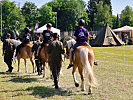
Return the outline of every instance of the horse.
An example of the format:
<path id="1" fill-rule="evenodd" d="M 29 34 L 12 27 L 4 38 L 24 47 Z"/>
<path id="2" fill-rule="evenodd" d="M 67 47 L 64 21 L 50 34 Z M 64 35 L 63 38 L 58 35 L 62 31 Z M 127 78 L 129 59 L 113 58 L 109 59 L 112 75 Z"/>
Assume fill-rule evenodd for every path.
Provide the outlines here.
<path id="1" fill-rule="evenodd" d="M 47 49 L 48 47 L 48 43 L 45 43 L 43 48 L 42 46 L 42 48 L 40 51 L 40 53 L 39 57 L 43 65 L 43 77 L 45 77 L 45 65 L 47 61 L 48 57 Z"/>
<path id="2" fill-rule="evenodd" d="M 84 76 L 83 71 L 85 74 L 85 71 L 87 75 L 89 80 L 89 86 L 88 95 L 92 93 L 92 86 L 97 86 L 97 82 L 95 77 L 93 73 L 93 68 L 94 58 L 94 54 L 93 49 L 85 44 L 81 44 L 83 45 L 78 46 L 74 52 L 73 57 L 73 64 L 74 64 L 72 72 L 73 77 L 74 81 L 76 87 L 80 86 L 79 85 L 78 81 L 76 79 L 75 72 L 78 67 L 78 70 L 81 77 L 81 82 L 82 80 L 81 85 L 81 91 L 85 91 Z M 67 41 L 67 47 L 66 49 L 68 49 L 65 51 L 69 52 L 69 51 L 73 44 L 77 43 L 76 42 L 73 38 L 72 40 Z M 70 53 L 66 53 L 68 54 Z"/>
<path id="3" fill-rule="evenodd" d="M 29 43 L 26 43 L 28 44 L 24 44 L 26 45 L 20 49 L 20 53 L 19 51 L 17 55 L 18 64 L 18 68 L 17 72 L 19 72 L 20 66 L 20 60 L 21 58 L 24 59 L 25 65 L 25 70 L 26 74 L 28 71 L 27 70 L 27 66 L 26 59 L 29 58 L 32 64 L 33 68 L 33 74 L 35 72 L 34 68 L 34 64 L 33 59 L 30 58 L 32 58 L 31 55 L 32 52 L 31 51 L 33 44 Z M 13 40 L 16 47 L 19 45 L 19 41 L 15 40 Z M 20 43 L 21 43 L 21 42 L 20 41 Z"/>

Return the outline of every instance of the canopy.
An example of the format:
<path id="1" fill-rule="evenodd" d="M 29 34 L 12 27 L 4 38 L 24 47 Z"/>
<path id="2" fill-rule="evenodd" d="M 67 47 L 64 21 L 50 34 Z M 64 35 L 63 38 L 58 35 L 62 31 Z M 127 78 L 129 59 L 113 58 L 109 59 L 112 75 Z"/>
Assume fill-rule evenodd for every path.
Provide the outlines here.
<path id="1" fill-rule="evenodd" d="M 112 30 L 115 32 L 126 32 L 133 31 L 133 27 L 127 26 L 126 26 Z"/>
<path id="2" fill-rule="evenodd" d="M 125 27 L 118 28 L 113 30 L 113 32 L 129 32 L 129 38 L 133 40 L 133 27 L 127 26 L 123 26 Z"/>
<path id="3" fill-rule="evenodd" d="M 33 32 L 37 33 L 41 33 L 45 30 L 47 30 L 46 23 L 45 25 L 39 28 L 35 31 Z M 56 28 L 52 27 L 51 26 L 51 31 L 54 33 L 58 33 L 59 37 L 60 35 L 60 30 Z"/>

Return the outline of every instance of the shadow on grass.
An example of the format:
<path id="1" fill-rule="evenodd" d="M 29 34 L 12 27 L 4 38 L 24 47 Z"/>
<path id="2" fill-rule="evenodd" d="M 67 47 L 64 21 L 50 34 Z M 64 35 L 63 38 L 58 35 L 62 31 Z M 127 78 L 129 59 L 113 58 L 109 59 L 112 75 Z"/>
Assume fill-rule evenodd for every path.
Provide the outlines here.
<path id="1" fill-rule="evenodd" d="M 38 80 L 35 78 L 25 78 L 21 76 L 14 78 L 8 81 L 11 81 L 17 83 L 30 83 Z"/>
<path id="2" fill-rule="evenodd" d="M 5 74 L 9 75 L 13 75 L 17 73 L 13 73 L 5 72 L 0 72 L 0 74 L 7 75 Z"/>
<path id="3" fill-rule="evenodd" d="M 68 93 L 70 92 L 65 90 L 59 89 L 57 89 L 40 86 L 36 86 L 38 87 L 30 87 L 25 90 L 28 91 L 33 91 L 30 95 L 36 96 L 40 96 L 41 98 L 52 97 L 56 95 L 61 96 L 67 96 L 71 94 L 72 93 Z"/>

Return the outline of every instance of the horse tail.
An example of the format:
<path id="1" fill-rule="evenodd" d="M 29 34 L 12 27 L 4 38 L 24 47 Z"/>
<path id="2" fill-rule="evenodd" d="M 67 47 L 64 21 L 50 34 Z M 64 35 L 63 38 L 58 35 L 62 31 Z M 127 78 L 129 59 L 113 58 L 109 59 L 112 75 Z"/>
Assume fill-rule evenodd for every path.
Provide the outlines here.
<path id="1" fill-rule="evenodd" d="M 82 48 L 80 52 L 81 60 L 82 66 L 83 64 L 84 69 L 86 69 L 89 81 L 90 85 L 95 86 L 97 85 L 97 82 L 95 77 L 93 73 L 93 70 L 90 64 L 88 59 L 89 49 L 87 48 Z"/>

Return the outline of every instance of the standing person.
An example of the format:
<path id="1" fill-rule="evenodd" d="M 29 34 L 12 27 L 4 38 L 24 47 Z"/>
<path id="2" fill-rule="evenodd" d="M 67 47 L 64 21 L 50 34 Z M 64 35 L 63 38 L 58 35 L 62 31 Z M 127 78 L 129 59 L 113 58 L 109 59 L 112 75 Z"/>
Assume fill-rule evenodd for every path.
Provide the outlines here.
<path id="1" fill-rule="evenodd" d="M 59 37 L 57 33 L 53 33 L 52 38 L 53 36 L 53 40 L 49 43 L 47 50 L 47 52 L 49 56 L 48 61 L 50 68 L 51 71 L 54 79 L 54 83 L 56 90 L 58 87 L 58 79 L 59 75 L 62 65 L 62 58 L 61 54 L 64 54 L 64 51 L 62 42 L 59 41 Z"/>
<path id="2" fill-rule="evenodd" d="M 84 28 L 85 22 L 83 19 L 80 19 L 78 22 L 79 28 L 75 31 L 74 36 L 75 38 L 74 39 L 76 40 L 76 44 L 74 44 L 70 50 L 70 58 L 69 56 L 70 63 L 68 67 L 66 68 L 68 69 L 72 67 L 73 67 L 72 60 L 72 52 L 80 45 L 78 44 L 85 43 L 86 43 L 88 47 L 89 45 L 91 47 L 87 41 L 88 41 L 90 37 L 89 38 L 90 35 L 88 31 Z M 98 65 L 96 64 L 98 63 L 94 62 L 95 65 Z"/>
<path id="3" fill-rule="evenodd" d="M 6 38 L 3 43 L 3 52 L 2 56 L 4 56 L 4 61 L 8 66 L 8 70 L 5 72 L 10 72 L 11 73 L 13 69 L 12 64 L 12 58 L 14 53 L 15 47 L 14 43 L 13 42 L 11 38 L 10 40 L 10 35 L 9 32 L 6 36 Z"/>
<path id="4" fill-rule="evenodd" d="M 37 72 L 38 72 L 38 75 L 41 75 L 42 74 L 42 64 L 38 56 L 37 56 L 37 50 L 39 46 L 41 45 L 40 38 L 39 36 L 36 37 L 36 41 L 32 47 L 32 54 L 31 54 L 31 57 L 33 57 L 33 52 L 35 57 L 35 62 L 37 67 Z M 32 59 L 32 58 L 31 59 Z"/>
<path id="5" fill-rule="evenodd" d="M 49 43 L 51 39 L 51 37 L 53 33 L 51 30 L 52 25 L 53 24 L 49 23 L 46 25 L 47 29 L 48 30 L 44 30 L 42 34 L 42 38 L 43 42 L 41 45 L 41 47 L 40 45 L 37 51 L 37 56 L 39 56 L 39 54 L 42 48 L 44 47 L 45 43 Z"/>
<path id="6" fill-rule="evenodd" d="M 31 40 L 31 36 L 30 32 L 29 34 L 30 30 L 27 26 L 25 29 L 24 27 L 24 33 L 22 37 L 24 37 L 22 39 L 22 43 L 21 44 L 17 46 L 16 51 L 15 57 L 13 57 L 13 59 L 17 59 L 17 55 L 19 51 L 20 53 L 20 49 L 25 46 L 25 44 L 29 43 Z"/>
<path id="7" fill-rule="evenodd" d="M 123 36 L 127 33 L 123 32 L 125 33 L 121 33 L 121 37 L 123 42 L 126 43 L 125 36 Z"/>

